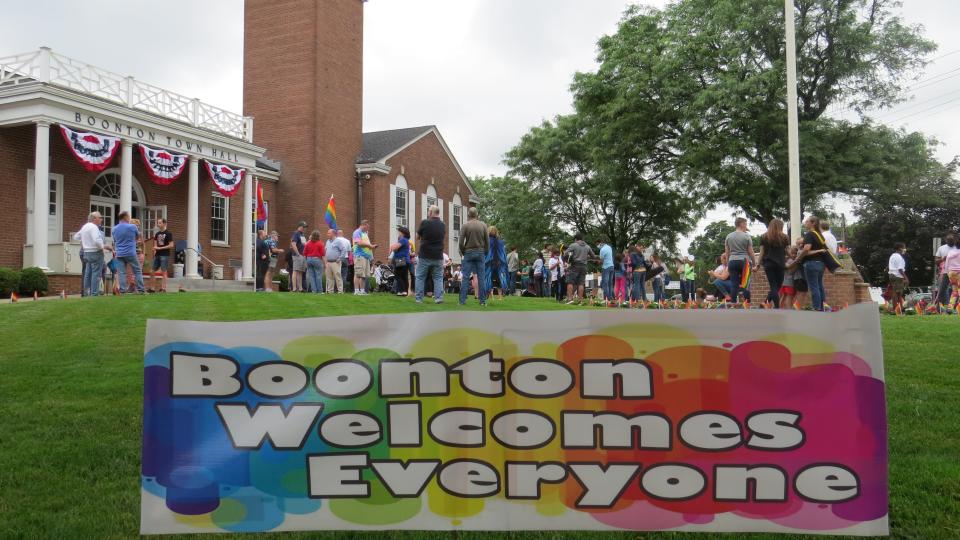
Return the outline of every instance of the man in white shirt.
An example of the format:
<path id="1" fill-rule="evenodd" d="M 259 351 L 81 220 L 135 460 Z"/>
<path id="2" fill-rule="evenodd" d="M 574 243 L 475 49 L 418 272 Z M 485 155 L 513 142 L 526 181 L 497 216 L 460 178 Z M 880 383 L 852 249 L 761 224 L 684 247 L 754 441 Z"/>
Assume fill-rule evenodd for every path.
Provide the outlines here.
<path id="1" fill-rule="evenodd" d="M 957 240 L 954 234 L 951 233 L 946 236 L 944 243 L 940 245 L 935 254 L 935 267 L 938 279 L 937 296 L 935 300 L 941 304 L 948 304 L 950 296 L 950 287 L 948 274 L 945 268 L 944 262 L 950 250 L 955 244 Z"/>
<path id="2" fill-rule="evenodd" d="M 837 255 L 838 251 L 838 241 L 830 230 L 830 226 L 828 221 L 822 220 L 820 225 L 821 227 L 821 233 L 824 239 L 826 246 L 833 255 Z"/>
<path id="3" fill-rule="evenodd" d="M 888 276 L 891 289 L 891 307 L 895 308 L 901 304 L 903 297 L 903 293 L 908 281 L 905 271 L 906 265 L 906 261 L 902 255 L 906 250 L 905 244 L 901 242 L 895 243 L 895 251 L 890 257 L 888 263 Z"/>
<path id="4" fill-rule="evenodd" d="M 99 286 L 104 262 L 104 250 L 110 250 L 109 246 L 105 246 L 103 234 L 100 228 L 103 216 L 98 212 L 91 212 L 88 217 L 88 221 L 72 238 L 81 242 L 81 259 L 84 264 L 82 282 L 82 296 L 100 296 Z"/>

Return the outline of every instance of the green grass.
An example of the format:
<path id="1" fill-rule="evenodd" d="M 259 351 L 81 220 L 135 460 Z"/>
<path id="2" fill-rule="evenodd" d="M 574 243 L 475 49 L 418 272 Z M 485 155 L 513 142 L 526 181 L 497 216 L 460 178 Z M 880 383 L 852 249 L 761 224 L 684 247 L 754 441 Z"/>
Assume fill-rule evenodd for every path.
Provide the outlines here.
<path id="1" fill-rule="evenodd" d="M 0 306 L 0 538 L 130 538 L 139 530 L 139 478 L 143 340 L 146 319 L 241 320 L 274 319 L 366 313 L 388 313 L 463 309 L 454 304 L 416 306 L 408 299 L 384 296 L 338 298 L 285 294 L 266 295 L 186 293 L 137 297 L 56 300 Z M 883 317 L 891 453 L 891 531 L 893 538 L 926 539 L 960 538 L 960 334 L 959 318 Z M 732 538 L 786 538 L 782 535 L 693 535 L 678 533 L 594 533 L 590 532 L 478 533 L 366 533 L 345 531 L 332 533 L 275 533 L 272 538 L 372 539 L 382 537 L 431 540 L 452 536 L 464 539 L 621 539 Z M 541 300 L 517 298 L 490 306 L 486 310 L 576 309 Z M 258 535 L 222 535 L 217 538 L 250 538 Z M 474 301 L 467 309 L 480 309 Z"/>

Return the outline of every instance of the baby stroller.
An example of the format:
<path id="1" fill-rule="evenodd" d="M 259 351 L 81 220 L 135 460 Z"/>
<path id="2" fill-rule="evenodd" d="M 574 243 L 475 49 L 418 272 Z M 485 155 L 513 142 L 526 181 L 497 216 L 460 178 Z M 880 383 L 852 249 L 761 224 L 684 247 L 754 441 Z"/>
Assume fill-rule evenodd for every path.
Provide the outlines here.
<path id="1" fill-rule="evenodd" d="M 392 268 L 389 265 L 381 264 L 376 267 L 374 274 L 377 284 L 376 292 L 382 292 L 393 293 L 394 291 L 396 277 Z"/>

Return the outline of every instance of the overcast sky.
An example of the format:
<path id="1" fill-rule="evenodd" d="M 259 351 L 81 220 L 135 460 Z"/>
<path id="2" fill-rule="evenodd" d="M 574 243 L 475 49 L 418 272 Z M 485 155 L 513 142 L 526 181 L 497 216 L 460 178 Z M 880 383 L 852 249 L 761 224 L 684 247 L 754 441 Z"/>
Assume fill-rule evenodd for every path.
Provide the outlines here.
<path id="1" fill-rule="evenodd" d="M 628 0 L 371 0 L 365 4 L 364 129 L 370 131 L 435 123 L 469 176 L 503 174 L 502 156 L 532 125 L 572 110 L 568 87 L 574 72 L 594 69 L 597 38 L 613 32 Z M 5 3 L 0 24 L 0 58 L 48 45 L 58 52 L 240 113 L 242 106 L 242 0 L 166 0 L 157 3 L 144 0 L 35 0 Z M 903 15 L 908 22 L 925 25 L 926 35 L 940 44 L 940 51 L 910 93 L 916 98 L 890 111 L 878 113 L 877 120 L 935 136 L 945 143 L 938 152 L 944 161 L 960 153 L 960 11 L 955 0 L 906 0 Z M 718 209 L 705 222 L 730 216 L 731 209 Z M 664 0 L 647 0 L 640 3 L 662 7 Z"/>

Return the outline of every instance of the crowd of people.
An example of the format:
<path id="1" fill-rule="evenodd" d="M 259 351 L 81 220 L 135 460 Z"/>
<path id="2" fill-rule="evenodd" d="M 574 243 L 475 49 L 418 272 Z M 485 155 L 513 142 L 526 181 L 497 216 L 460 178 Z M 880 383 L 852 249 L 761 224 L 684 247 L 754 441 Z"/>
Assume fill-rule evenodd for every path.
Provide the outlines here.
<path id="1" fill-rule="evenodd" d="M 456 294 L 461 305 L 472 294 L 484 306 L 489 299 L 516 295 L 551 298 L 569 304 L 586 302 L 629 307 L 665 306 L 667 302 L 709 302 L 725 305 L 749 305 L 752 300 L 749 285 L 754 269 L 761 267 L 770 287 L 763 306 L 790 309 L 810 304 L 815 311 L 829 310 L 823 275 L 840 267 L 837 241 L 826 222 L 810 215 L 803 223 L 806 232 L 793 243 L 785 233 L 782 219 L 771 220 L 756 249 L 745 218 L 736 218 L 733 230 L 724 240 L 724 251 L 716 255 L 716 267 L 706 273 L 717 294 L 696 286 L 696 268 L 693 254 L 664 260 L 651 248 L 638 243 L 618 253 L 602 240 L 596 244 L 597 251 L 578 233 L 568 247 L 547 246 L 532 259 L 521 259 L 515 246 L 507 247 L 496 228 L 480 221 L 476 208 L 471 208 L 457 238 L 461 262 L 455 265 L 445 251 L 447 228 L 434 205 L 415 231 L 399 225 L 387 262 L 375 260 L 367 219 L 348 238 L 343 230 L 307 231 L 307 222 L 299 222 L 287 245 L 282 245 L 277 231 L 258 230 L 256 244 L 256 291 L 270 292 L 279 273 L 288 276 L 288 290 L 293 292 L 369 294 L 375 290 L 442 304 L 445 294 Z M 105 269 L 105 251 L 114 253 L 109 263 L 114 294 L 166 292 L 168 271 L 174 258 L 174 238 L 165 219 L 159 219 L 153 236 L 144 240 L 139 221 L 122 211 L 112 231 L 113 244 L 106 244 L 101 227 L 102 215 L 92 211 L 87 222 L 73 237 L 82 244 L 83 296 L 98 296 Z M 936 281 L 931 304 L 938 308 L 957 309 L 960 302 L 960 239 L 950 233 L 936 254 Z M 903 309 L 908 282 L 905 244 L 896 243 L 888 263 L 887 299 L 890 309 Z M 143 274 L 146 247 L 153 248 L 149 288 Z M 587 287 L 588 265 L 599 268 L 599 279 L 592 291 Z M 668 298 L 666 290 L 673 278 L 679 282 L 679 297 Z"/>

